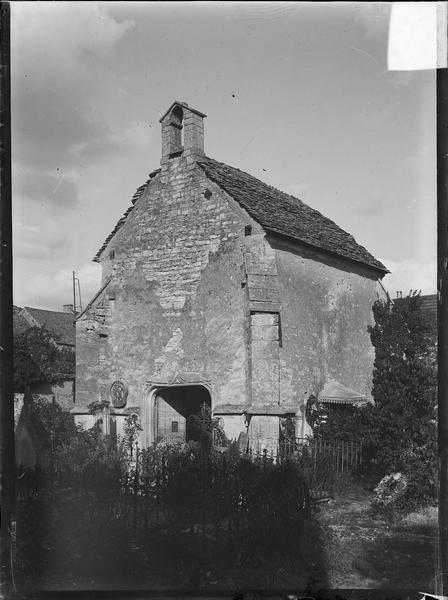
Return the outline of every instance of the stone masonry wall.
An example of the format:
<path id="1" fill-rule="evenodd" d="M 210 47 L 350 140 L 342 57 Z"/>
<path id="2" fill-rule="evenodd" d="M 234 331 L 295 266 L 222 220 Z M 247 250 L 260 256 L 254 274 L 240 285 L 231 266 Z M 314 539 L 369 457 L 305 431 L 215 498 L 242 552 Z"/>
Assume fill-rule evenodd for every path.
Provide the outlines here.
<path id="1" fill-rule="evenodd" d="M 350 268 L 336 261 L 324 260 L 311 251 L 299 253 L 283 245 L 276 252 L 282 302 L 281 324 L 282 332 L 280 391 L 281 403 L 303 406 L 311 394 L 317 395 L 327 380 L 334 379 L 370 398 L 371 394 L 374 351 L 367 329 L 373 322 L 372 306 L 376 298 L 376 279 L 374 275 Z M 297 434 L 302 435 L 305 431 L 299 422 Z"/>
<path id="2" fill-rule="evenodd" d="M 129 388 L 128 405 L 144 409 L 146 381 L 170 382 L 176 374 L 191 376 L 212 382 L 212 408 L 228 402 L 247 403 L 247 324 L 245 319 L 244 258 L 244 218 L 230 204 L 219 188 L 207 180 L 201 169 L 183 156 L 168 161 L 136 203 L 123 226 L 111 241 L 103 254 L 106 268 L 103 283 L 110 281 L 90 308 L 77 322 L 77 352 L 76 411 L 82 413 L 93 400 L 109 400 L 109 387 L 114 380 L 123 379 Z M 116 252 L 114 260 L 110 261 L 109 254 L 112 249 Z"/>
<path id="3" fill-rule="evenodd" d="M 212 408 L 233 438 L 244 432 L 254 447 L 274 449 L 278 439 L 280 414 L 295 412 L 299 418 L 296 432 L 299 437 L 306 433 L 301 410 L 311 394 L 317 395 L 327 380 L 333 379 L 369 397 L 374 355 L 367 329 L 372 322 L 371 308 L 376 297 L 376 275 L 338 260 L 270 237 L 228 196 L 209 180 L 188 153 L 180 157 L 163 160 L 161 172 L 154 177 L 129 214 L 125 223 L 102 253 L 103 287 L 97 298 L 77 322 L 76 413 L 85 416 L 89 404 L 96 400 L 109 400 L 109 386 L 117 379 L 124 380 L 129 390 L 127 409 L 140 411 L 144 426 L 148 429 L 148 382 L 169 384 L 177 376 L 192 382 L 206 382 L 211 385 Z M 251 224 L 250 236 L 244 229 Z M 247 409 L 247 421 L 242 412 Z"/>

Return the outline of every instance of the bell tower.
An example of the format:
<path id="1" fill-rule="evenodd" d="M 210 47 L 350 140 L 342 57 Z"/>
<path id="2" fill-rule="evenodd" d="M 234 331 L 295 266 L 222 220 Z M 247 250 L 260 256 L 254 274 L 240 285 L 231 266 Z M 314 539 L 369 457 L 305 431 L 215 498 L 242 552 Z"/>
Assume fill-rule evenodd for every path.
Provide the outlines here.
<path id="1" fill-rule="evenodd" d="M 161 162 L 165 163 L 166 161 L 181 155 L 196 158 L 200 158 L 204 156 L 204 127 L 203 120 L 206 115 L 197 110 L 190 107 L 187 103 L 175 101 L 170 107 L 160 120 L 162 133 L 162 151 Z"/>

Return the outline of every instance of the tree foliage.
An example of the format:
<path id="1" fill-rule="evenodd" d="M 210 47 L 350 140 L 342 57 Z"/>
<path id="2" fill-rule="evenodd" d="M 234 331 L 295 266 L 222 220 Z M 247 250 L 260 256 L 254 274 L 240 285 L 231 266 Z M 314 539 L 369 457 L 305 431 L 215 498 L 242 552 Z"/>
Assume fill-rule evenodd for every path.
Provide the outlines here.
<path id="1" fill-rule="evenodd" d="M 188 418 L 188 423 L 191 439 L 197 441 L 205 448 L 211 448 L 214 443 L 218 445 L 227 446 L 228 442 L 224 432 L 220 424 L 220 418 L 212 416 L 211 408 L 205 403 L 203 403 L 198 414 L 191 414 Z"/>
<path id="2" fill-rule="evenodd" d="M 394 471 L 406 470 L 411 464 L 421 459 L 428 468 L 433 467 L 435 455 L 436 428 L 435 417 L 437 385 L 435 333 L 422 310 L 420 296 L 414 292 L 405 298 L 399 298 L 394 302 L 377 301 L 373 308 L 375 324 L 370 330 L 371 339 L 375 349 L 375 359 L 373 379 L 373 395 L 375 402 L 375 410 L 371 411 L 373 418 L 373 426 L 370 436 L 370 442 L 376 449 L 376 460 L 384 473 Z"/>
<path id="3" fill-rule="evenodd" d="M 58 346 L 48 332 L 37 327 L 24 330 L 16 335 L 14 341 L 14 388 L 16 392 L 26 392 L 34 385 L 48 383 L 58 383 L 74 373 L 75 367 L 75 359 L 73 351 Z"/>
<path id="4" fill-rule="evenodd" d="M 315 434 L 333 438 L 357 440 L 363 442 L 365 470 L 377 481 L 392 472 L 404 472 L 409 484 L 403 501 L 410 506 L 424 503 L 435 496 L 437 466 L 436 445 L 436 397 L 437 389 L 436 328 L 421 309 L 421 297 L 415 291 L 406 296 L 394 300 L 377 300 L 373 306 L 374 324 L 368 329 L 375 352 L 372 393 L 375 404 L 362 407 L 336 407 L 326 409 L 326 422 L 316 418 Z"/>
<path id="5" fill-rule="evenodd" d="M 69 444 L 79 433 L 79 428 L 75 425 L 74 420 L 72 415 L 64 411 L 58 404 L 49 402 L 39 397 L 33 397 L 33 401 L 26 403 L 25 409 L 28 413 L 28 418 L 46 437 L 51 443 L 51 450 L 52 452 Z"/>

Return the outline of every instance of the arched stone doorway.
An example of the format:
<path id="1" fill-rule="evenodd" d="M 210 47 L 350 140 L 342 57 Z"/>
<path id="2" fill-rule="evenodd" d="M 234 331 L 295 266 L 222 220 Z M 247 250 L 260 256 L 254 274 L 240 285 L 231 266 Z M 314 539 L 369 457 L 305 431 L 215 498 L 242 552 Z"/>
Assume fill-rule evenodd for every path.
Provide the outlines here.
<path id="1" fill-rule="evenodd" d="M 211 396 L 209 390 L 203 385 L 195 384 L 156 385 L 150 390 L 147 405 L 147 415 L 144 429 L 146 446 L 163 440 L 178 441 L 197 441 L 199 437 L 197 419 L 191 419 L 195 415 L 200 416 L 203 405 L 211 410 Z"/>

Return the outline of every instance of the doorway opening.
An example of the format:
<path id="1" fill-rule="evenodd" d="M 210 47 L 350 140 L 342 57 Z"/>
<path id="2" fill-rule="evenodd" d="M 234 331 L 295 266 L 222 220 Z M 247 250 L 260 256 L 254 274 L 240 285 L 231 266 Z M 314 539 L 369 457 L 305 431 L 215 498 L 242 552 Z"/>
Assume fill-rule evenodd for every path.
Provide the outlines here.
<path id="1" fill-rule="evenodd" d="M 166 440 L 179 441 L 199 441 L 203 434 L 204 422 L 211 414 L 211 399 L 209 391 L 201 385 L 193 385 L 185 386 L 178 386 L 164 387 L 157 389 L 154 399 L 154 441 L 158 442 Z"/>

